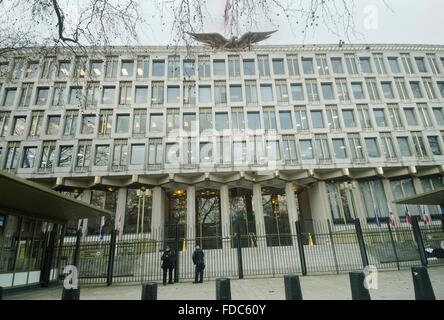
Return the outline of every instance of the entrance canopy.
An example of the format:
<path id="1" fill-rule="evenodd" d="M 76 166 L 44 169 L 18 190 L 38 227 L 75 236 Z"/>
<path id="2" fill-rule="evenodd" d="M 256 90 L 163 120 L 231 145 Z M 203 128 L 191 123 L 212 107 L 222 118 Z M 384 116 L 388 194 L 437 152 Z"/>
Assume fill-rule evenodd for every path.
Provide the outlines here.
<path id="1" fill-rule="evenodd" d="M 75 220 L 85 218 L 93 218 L 101 216 L 109 216 L 111 213 L 78 200 L 72 198 L 38 184 L 0 170 L 0 214 L 6 214 L 24 216 L 54 222 L 64 223 L 69 220 Z"/>
<path id="2" fill-rule="evenodd" d="M 427 192 L 413 196 L 407 197 L 399 200 L 393 201 L 394 203 L 399 204 L 412 204 L 435 205 L 440 205 L 443 209 L 444 207 L 444 188 L 439 188 L 441 189 L 437 189 Z"/>

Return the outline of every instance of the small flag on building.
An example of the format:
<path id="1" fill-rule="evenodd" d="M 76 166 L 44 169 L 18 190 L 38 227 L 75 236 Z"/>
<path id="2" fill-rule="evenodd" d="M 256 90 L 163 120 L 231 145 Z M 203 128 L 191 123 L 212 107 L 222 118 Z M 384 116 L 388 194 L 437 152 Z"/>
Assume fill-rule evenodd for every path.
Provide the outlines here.
<path id="1" fill-rule="evenodd" d="M 119 216 L 118 224 L 117 225 L 116 236 L 118 237 L 119 235 L 121 223 L 121 216 Z"/>
<path id="2" fill-rule="evenodd" d="M 81 219 L 81 221 L 79 227 L 79 231 L 81 231 L 82 233 L 83 229 L 83 225 L 84 219 Z"/>
<path id="3" fill-rule="evenodd" d="M 375 208 L 375 222 L 378 227 L 381 227 L 380 220 L 379 221 L 378 210 L 376 206 Z"/>
<path id="4" fill-rule="evenodd" d="M 423 214 L 424 224 L 426 225 L 430 223 L 430 220 L 428 214 L 426 212 L 425 206 L 423 206 Z"/>
<path id="5" fill-rule="evenodd" d="M 405 215 L 409 224 L 412 225 L 412 222 L 411 217 L 409 213 L 408 208 L 407 206 L 404 207 L 406 208 Z"/>
<path id="6" fill-rule="evenodd" d="M 100 239 L 102 242 L 104 233 L 105 222 L 105 218 L 104 215 L 101 219 L 101 224 L 100 235 Z"/>
<path id="7" fill-rule="evenodd" d="M 229 21 L 229 14 L 228 12 L 232 7 L 229 1 L 230 0 L 227 0 L 226 3 L 224 13 L 224 22 L 225 26 L 228 25 Z"/>
<path id="8" fill-rule="evenodd" d="M 393 213 L 389 205 L 389 212 L 390 218 L 390 222 L 393 227 L 395 226 L 395 221 Z"/>

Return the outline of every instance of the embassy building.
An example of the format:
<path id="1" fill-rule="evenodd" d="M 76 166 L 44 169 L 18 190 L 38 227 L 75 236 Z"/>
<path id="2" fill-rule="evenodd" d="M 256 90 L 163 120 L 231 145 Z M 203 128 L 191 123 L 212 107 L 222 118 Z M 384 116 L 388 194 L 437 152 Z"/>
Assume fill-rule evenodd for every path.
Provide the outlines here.
<path id="1" fill-rule="evenodd" d="M 113 212 L 114 216 L 105 220 L 105 234 L 118 227 L 121 235 L 161 231 L 162 237 L 170 237 L 175 231 L 170 226 L 182 226 L 182 237 L 232 237 L 238 224 L 244 234 L 295 233 L 295 221 L 301 221 L 304 230 L 310 232 L 317 222 L 329 221 L 334 228 L 343 228 L 359 218 L 363 226 L 375 224 L 375 211 L 383 222 L 391 210 L 398 225 L 406 224 L 405 206 L 391 204 L 395 200 L 443 187 L 444 163 L 444 46 L 426 45 L 315 45 L 255 46 L 245 52 L 223 52 L 204 47 L 183 48 L 141 47 L 85 48 L 74 55 L 71 50 L 54 52 L 37 50 L 16 51 L 0 57 L 0 168 Z M 85 237 L 100 234 L 100 218 L 71 222 L 71 232 L 82 225 Z M 410 215 L 421 215 L 424 207 L 408 205 Z M 438 206 L 425 206 L 432 219 L 441 212 Z"/>

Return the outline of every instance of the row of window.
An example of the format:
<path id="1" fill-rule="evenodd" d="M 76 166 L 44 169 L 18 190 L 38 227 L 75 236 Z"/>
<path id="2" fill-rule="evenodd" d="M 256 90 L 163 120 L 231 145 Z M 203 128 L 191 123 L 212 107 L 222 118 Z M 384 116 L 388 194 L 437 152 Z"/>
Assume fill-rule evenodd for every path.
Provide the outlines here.
<path id="1" fill-rule="evenodd" d="M 116 105 L 116 86 L 102 86 L 97 82 L 87 84 L 85 90 L 80 86 L 71 86 L 67 95 L 66 83 L 56 83 L 52 91 L 52 96 L 50 100 L 50 87 L 37 87 L 35 96 L 33 96 L 34 83 L 26 83 L 22 85 L 18 101 L 16 99 L 18 88 L 7 87 L 4 91 L 2 103 L 3 107 L 12 107 L 18 103 L 18 107 L 27 107 L 31 105 L 46 106 L 49 102 L 51 106 L 76 105 Z M 241 84 L 230 84 L 227 89 L 226 81 L 214 81 L 213 91 L 211 85 L 198 85 L 198 91 L 194 82 L 184 82 L 182 88 L 178 85 L 167 85 L 165 95 L 164 82 L 152 82 L 151 91 L 151 105 L 157 105 L 167 103 L 174 103 L 195 104 L 197 100 L 201 103 L 227 104 L 227 90 L 229 94 L 229 103 L 241 103 L 258 104 L 258 91 L 256 81 L 252 80 Z M 326 82 L 320 82 L 320 92 L 318 81 L 314 79 L 309 79 L 302 83 L 289 83 L 292 101 L 304 101 L 315 102 L 335 100 L 350 102 L 351 98 L 348 82 L 344 79 L 336 79 L 336 83 Z M 354 100 L 368 99 L 372 101 L 391 100 L 396 98 L 392 81 L 377 82 L 375 78 L 366 78 L 365 83 L 366 91 L 362 81 L 354 81 L 350 83 Z M 406 81 L 402 78 L 395 78 L 395 86 L 400 100 L 410 100 L 412 95 L 415 99 L 427 98 L 433 100 L 438 98 L 433 81 L 429 78 L 423 78 L 422 82 L 416 81 L 409 81 L 411 93 L 407 90 Z M 131 82 L 121 82 L 118 91 L 118 105 L 148 104 L 149 98 L 148 86 L 133 86 Z M 290 101 L 286 80 L 276 80 L 274 84 L 270 83 L 259 85 L 260 99 L 262 103 L 273 103 L 276 99 L 277 103 L 289 103 Z M 436 85 L 441 97 L 444 98 L 444 81 L 437 81 Z M 198 100 L 196 96 L 198 92 Z"/>
<path id="2" fill-rule="evenodd" d="M 63 119 L 62 136 L 73 136 L 79 134 L 96 134 L 100 136 L 108 136 L 112 133 L 142 135 L 148 133 L 164 133 L 164 127 L 167 133 L 180 129 L 186 132 L 203 132 L 207 130 L 214 130 L 221 131 L 230 129 L 229 112 L 213 112 L 211 108 L 200 108 L 199 113 L 185 112 L 181 113 L 179 109 L 169 109 L 164 114 L 151 113 L 148 124 L 146 109 L 135 109 L 132 115 L 125 113 L 114 114 L 113 110 L 101 109 L 97 114 L 83 114 L 79 116 L 79 112 L 75 110 L 67 111 L 65 115 L 55 114 L 45 115 L 45 111 L 33 111 L 30 116 L 24 115 L 18 115 L 11 117 L 10 112 L 0 112 L 0 137 L 7 136 L 23 136 L 36 137 L 42 135 L 59 135 Z M 245 118 L 244 108 L 231 108 L 231 130 L 278 130 L 277 123 L 280 130 L 295 130 L 302 132 L 314 129 L 326 129 L 337 131 L 343 128 L 352 129 L 375 129 L 374 124 L 379 128 L 386 129 L 390 127 L 398 130 L 403 129 L 407 126 L 412 127 L 421 125 L 425 128 L 435 128 L 429 108 L 426 104 L 419 104 L 415 107 L 407 107 L 401 108 L 394 103 L 386 108 L 370 108 L 366 105 L 359 105 L 355 108 L 343 108 L 339 109 L 335 106 L 326 106 L 325 110 L 319 109 L 309 109 L 302 106 L 294 108 L 294 119 L 290 110 L 276 112 L 274 107 L 265 107 L 260 111 L 248 111 Z M 437 125 L 444 126 L 444 113 L 442 107 L 433 107 L 432 112 Z M 80 127 L 78 132 L 78 126 L 80 116 Z M 404 118 L 400 117 L 403 110 Z"/>
<path id="3" fill-rule="evenodd" d="M 224 164 L 240 163 L 247 164 L 265 164 L 269 161 L 282 161 L 295 163 L 301 160 L 314 160 L 327 161 L 333 158 L 344 159 L 350 158 L 354 161 L 364 162 L 368 158 L 384 158 L 388 160 L 398 160 L 394 142 L 390 133 L 382 133 L 377 137 L 362 137 L 358 134 L 348 134 L 346 138 L 329 138 L 325 135 L 315 135 L 314 139 L 300 139 L 296 140 L 294 135 L 283 135 L 282 140 L 276 139 L 268 140 L 261 136 L 250 136 L 248 142 L 243 140 L 238 141 L 225 137 L 218 137 L 215 151 L 213 141 L 198 141 L 193 138 L 184 138 L 180 144 L 176 142 L 165 142 L 160 138 L 149 139 L 148 146 L 148 157 L 145 161 L 146 151 L 146 143 L 136 143 L 128 144 L 128 140 L 114 140 L 111 153 L 111 145 L 94 143 L 90 140 L 79 140 L 76 151 L 74 145 L 60 145 L 56 164 L 60 167 L 71 167 L 74 158 L 74 167 L 107 166 L 112 159 L 112 166 L 141 165 L 147 163 L 148 165 L 179 164 L 215 163 Z M 412 136 L 401 136 L 395 137 L 401 157 L 410 157 L 415 156 L 419 159 L 426 159 L 430 156 L 421 132 L 412 132 Z M 56 141 L 44 141 L 40 155 L 39 168 L 51 168 L 55 165 Z M 20 148 L 20 142 L 9 142 L 7 148 L 4 169 L 16 169 L 18 164 Z M 38 146 L 24 146 L 23 151 L 23 156 L 20 166 L 24 168 L 33 168 L 36 161 Z M 442 155 L 442 148 L 439 137 L 430 135 L 427 140 L 431 153 L 438 156 Z M 444 134 L 441 139 L 444 145 Z M 295 148 L 298 143 L 299 149 Z"/>
<path id="4" fill-rule="evenodd" d="M 314 58 L 310 57 L 294 55 L 288 55 L 284 58 L 272 58 L 270 63 L 269 55 L 257 55 L 257 58 L 241 58 L 237 55 L 229 55 L 228 59 L 218 58 L 211 59 L 207 56 L 199 56 L 197 60 L 197 70 L 200 78 L 207 78 L 215 76 L 241 77 L 241 71 L 244 76 L 255 76 L 268 77 L 272 74 L 278 76 L 286 75 L 295 76 L 302 74 L 309 75 L 318 74 L 322 76 L 347 73 L 351 75 L 364 74 L 387 74 L 388 66 L 393 74 L 401 73 L 401 64 L 405 74 L 442 73 L 435 54 L 426 54 L 426 56 L 413 56 L 413 64 L 411 55 L 407 53 L 402 53 L 398 56 L 391 56 L 385 57 L 381 54 L 374 53 L 372 57 L 368 56 L 357 56 L 353 54 L 346 54 L 342 56 L 333 56 L 329 60 L 325 54 L 316 54 Z M 147 57 L 140 57 L 136 59 L 122 59 L 119 66 L 119 57 L 109 57 L 104 60 L 81 57 L 76 59 L 73 63 L 69 60 L 60 60 L 48 57 L 40 61 L 26 61 L 20 58 L 14 59 L 10 70 L 8 62 L 0 62 L 0 78 L 9 76 L 12 80 L 25 79 L 51 79 L 55 76 L 59 79 L 74 78 L 113 79 L 118 76 L 129 78 L 135 77 L 145 79 L 150 77 L 150 67 L 152 77 L 164 77 L 167 72 L 168 78 L 196 77 L 196 59 L 182 59 L 178 56 L 171 56 L 167 59 L 151 59 Z M 444 68 L 444 57 L 441 57 L 441 68 Z"/>

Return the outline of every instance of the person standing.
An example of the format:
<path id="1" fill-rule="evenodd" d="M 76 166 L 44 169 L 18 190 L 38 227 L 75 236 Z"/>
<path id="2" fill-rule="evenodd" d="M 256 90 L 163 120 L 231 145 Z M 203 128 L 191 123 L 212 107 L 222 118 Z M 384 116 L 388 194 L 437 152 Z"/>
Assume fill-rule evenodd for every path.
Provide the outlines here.
<path id="1" fill-rule="evenodd" d="M 161 267 L 163 270 L 163 285 L 166 285 L 167 275 L 167 269 L 168 271 L 168 283 L 171 284 L 173 283 L 173 270 L 175 267 L 175 256 L 173 251 L 171 251 L 169 246 L 167 246 L 161 258 L 163 262 Z"/>
<path id="2" fill-rule="evenodd" d="M 196 245 L 195 250 L 193 253 L 192 258 L 193 262 L 195 265 L 195 281 L 192 283 L 202 283 L 203 281 L 203 271 L 205 267 L 204 258 L 204 254 L 202 250 L 199 245 Z"/>

